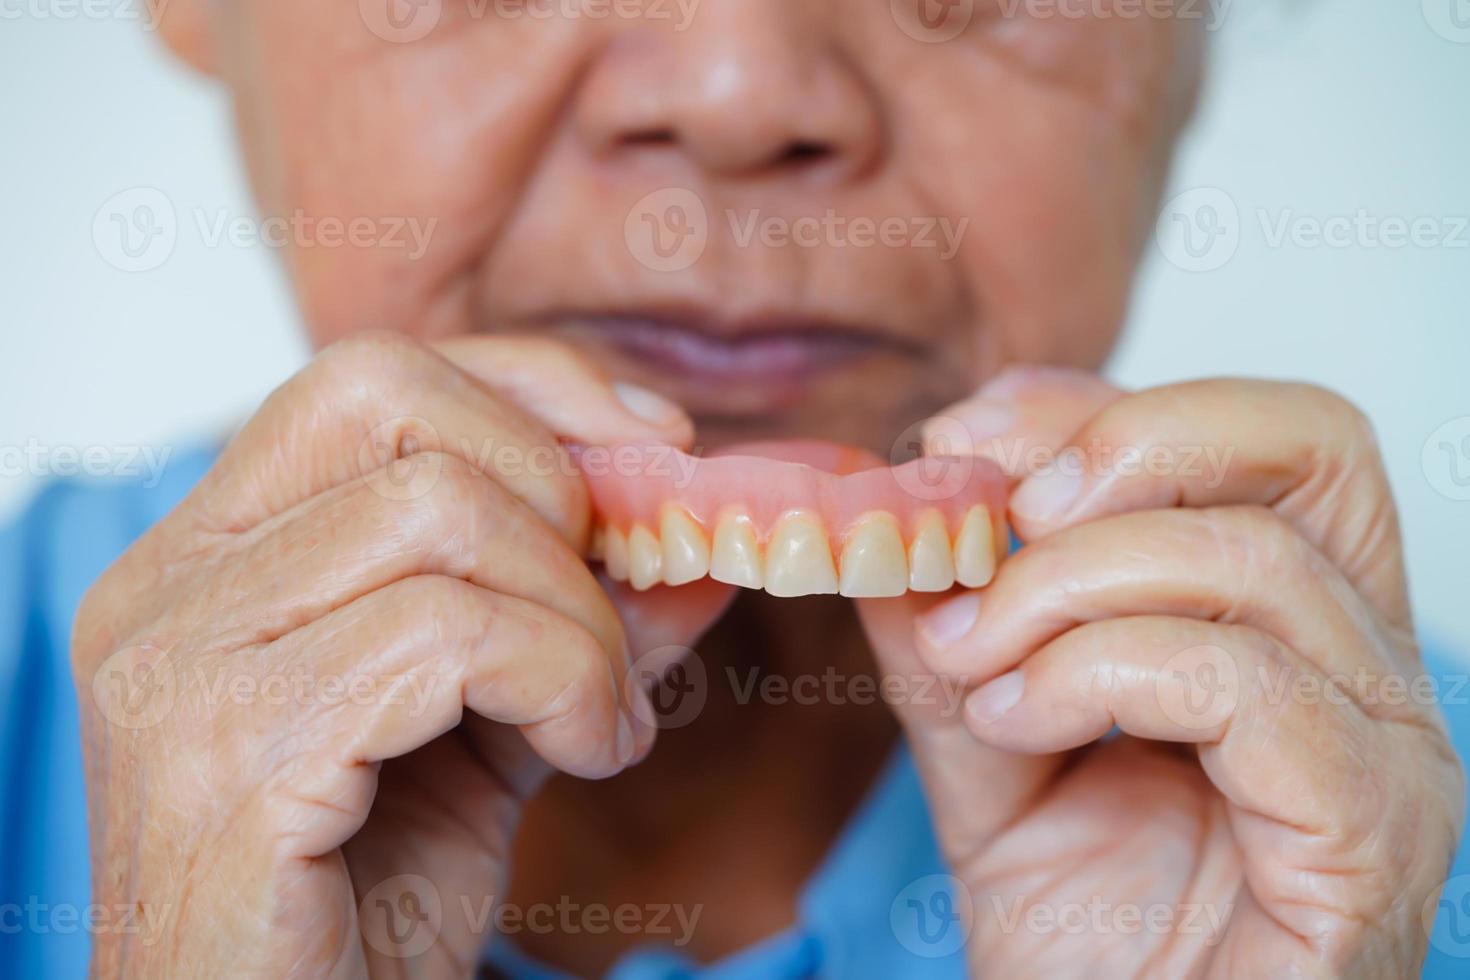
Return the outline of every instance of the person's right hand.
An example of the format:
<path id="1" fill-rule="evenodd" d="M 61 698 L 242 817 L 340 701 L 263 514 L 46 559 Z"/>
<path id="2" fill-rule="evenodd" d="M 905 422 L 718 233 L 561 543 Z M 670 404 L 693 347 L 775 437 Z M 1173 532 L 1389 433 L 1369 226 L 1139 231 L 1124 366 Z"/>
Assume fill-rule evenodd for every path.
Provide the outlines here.
<path id="1" fill-rule="evenodd" d="M 74 631 L 73 662 L 82 708 L 91 824 L 94 903 L 136 909 L 156 929 L 97 935 L 93 970 L 105 976 L 469 976 L 491 928 L 490 896 L 502 893 L 514 823 L 524 797 L 554 768 L 580 777 L 605 778 L 642 757 L 652 743 L 651 710 L 633 710 L 643 691 L 628 679 L 629 646 L 619 614 L 583 560 L 592 516 L 584 483 L 568 463 L 561 439 L 601 445 L 633 440 L 688 444 L 693 432 L 682 412 L 656 398 L 609 383 L 569 349 L 543 340 L 476 338 L 429 348 L 393 335 L 374 334 L 336 344 L 268 399 L 187 501 L 137 543 L 88 593 Z M 628 617 L 659 628 L 639 645 L 690 643 L 723 609 L 728 589 L 696 586 L 655 614 Z"/>

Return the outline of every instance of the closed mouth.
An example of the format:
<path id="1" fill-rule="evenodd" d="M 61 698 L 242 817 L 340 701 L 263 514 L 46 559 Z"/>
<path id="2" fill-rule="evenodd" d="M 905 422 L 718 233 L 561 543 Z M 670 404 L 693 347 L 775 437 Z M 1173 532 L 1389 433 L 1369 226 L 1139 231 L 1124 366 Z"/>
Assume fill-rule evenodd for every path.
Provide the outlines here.
<path id="1" fill-rule="evenodd" d="M 859 359 L 884 353 L 912 357 L 918 354 L 917 346 L 874 329 L 822 321 L 760 317 L 734 323 L 720 322 L 700 314 L 620 313 L 602 314 L 571 314 L 546 318 L 567 336 L 611 347 L 642 365 L 693 382 L 778 384 L 798 382 Z"/>

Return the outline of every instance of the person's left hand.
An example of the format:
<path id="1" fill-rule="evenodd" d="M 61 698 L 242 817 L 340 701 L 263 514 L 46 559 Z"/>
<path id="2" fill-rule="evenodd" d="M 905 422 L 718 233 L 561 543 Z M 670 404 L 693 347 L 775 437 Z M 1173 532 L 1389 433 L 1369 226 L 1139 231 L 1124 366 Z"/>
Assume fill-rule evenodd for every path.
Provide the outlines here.
<path id="1" fill-rule="evenodd" d="M 1416 976 L 1426 950 L 1425 910 L 1447 874 L 1464 819 L 1465 781 L 1423 674 L 1412 628 L 1396 512 L 1373 435 L 1361 414 L 1335 395 L 1304 385 L 1225 380 L 1190 383 L 1128 395 L 1070 371 L 1014 372 L 951 412 L 1018 481 L 1009 515 L 1025 546 L 978 592 L 867 601 L 858 604 L 884 674 L 941 674 L 974 687 L 957 713 L 918 703 L 897 706 L 930 803 L 946 859 L 974 908 L 967 955 L 973 973 L 1000 976 Z M 1070 446 L 1087 464 L 1025 475 L 1017 470 Z M 1126 446 L 1149 450 L 1136 465 L 1116 454 Z"/>

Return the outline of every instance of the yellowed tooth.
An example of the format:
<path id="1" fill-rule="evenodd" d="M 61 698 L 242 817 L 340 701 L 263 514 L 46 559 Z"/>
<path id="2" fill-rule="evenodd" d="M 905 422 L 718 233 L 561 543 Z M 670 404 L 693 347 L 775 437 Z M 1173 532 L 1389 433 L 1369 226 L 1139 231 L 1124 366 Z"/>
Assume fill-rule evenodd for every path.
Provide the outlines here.
<path id="1" fill-rule="evenodd" d="M 884 512 L 873 512 L 862 516 L 844 541 L 840 562 L 840 595 L 858 598 L 892 597 L 904 594 L 908 588 L 908 571 L 900 529 L 892 515 Z"/>
<path id="2" fill-rule="evenodd" d="M 994 533 L 990 515 L 984 506 L 974 506 L 967 512 L 954 546 L 956 578 L 961 585 L 971 588 L 978 588 L 987 585 L 993 577 L 996 565 Z"/>
<path id="3" fill-rule="evenodd" d="M 603 561 L 606 554 L 606 528 L 602 525 L 595 525 L 592 530 L 589 543 L 588 559 L 592 561 Z"/>
<path id="4" fill-rule="evenodd" d="M 916 523 L 914 537 L 909 550 L 909 585 L 912 590 L 920 592 L 945 592 L 955 584 L 955 563 L 944 518 L 937 510 L 929 509 L 920 514 Z"/>
<path id="5" fill-rule="evenodd" d="M 680 507 L 668 504 L 661 513 L 660 536 L 662 543 L 663 575 L 665 583 L 672 586 L 681 585 L 701 579 L 709 574 L 711 560 L 710 545 L 702 528 Z"/>
<path id="6" fill-rule="evenodd" d="M 662 550 L 659 541 L 650 530 L 641 524 L 636 524 L 628 535 L 628 553 L 630 582 L 635 589 L 643 592 L 662 581 Z"/>
<path id="7" fill-rule="evenodd" d="M 795 511 L 783 517 L 778 523 L 767 545 L 765 567 L 765 590 L 773 596 L 783 597 L 838 593 L 837 575 L 826 533 L 817 517 L 809 512 Z"/>
<path id="8" fill-rule="evenodd" d="M 763 580 L 760 550 L 753 523 L 749 516 L 731 509 L 722 514 L 716 524 L 710 562 L 710 577 L 720 582 L 753 589 L 761 589 Z"/>
<path id="9" fill-rule="evenodd" d="M 624 534 L 616 527 L 609 525 L 606 530 L 604 541 L 604 563 L 608 576 L 616 581 L 627 581 L 630 574 L 628 541 Z"/>
<path id="10" fill-rule="evenodd" d="M 1007 518 L 1002 514 L 995 518 L 994 527 L 994 549 L 997 565 L 1008 556 L 1010 549 L 1010 533 Z"/>

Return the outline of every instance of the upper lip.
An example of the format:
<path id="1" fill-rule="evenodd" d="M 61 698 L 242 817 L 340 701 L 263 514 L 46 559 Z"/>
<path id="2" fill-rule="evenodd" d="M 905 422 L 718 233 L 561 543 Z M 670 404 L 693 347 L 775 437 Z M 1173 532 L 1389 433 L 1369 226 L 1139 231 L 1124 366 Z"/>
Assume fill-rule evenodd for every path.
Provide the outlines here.
<path id="1" fill-rule="evenodd" d="M 771 382 L 806 374 L 826 366 L 881 351 L 912 353 L 917 350 L 912 343 L 874 328 L 803 317 L 753 316 L 736 320 L 718 319 L 703 310 L 643 310 L 561 314 L 550 320 L 567 331 L 611 343 L 640 360 L 695 375 Z"/>
<path id="2" fill-rule="evenodd" d="M 730 318 L 716 316 L 706 309 L 693 307 L 617 310 L 568 310 L 536 317 L 537 321 L 577 332 L 593 332 L 619 346 L 637 351 L 655 359 L 680 360 L 680 351 L 693 345 L 726 355 L 732 366 L 740 364 L 743 354 L 755 354 L 784 346 L 805 352 L 801 360 L 829 360 L 883 351 L 913 355 L 920 353 L 920 346 L 907 338 L 881 326 L 811 316 L 780 313 L 759 313 Z M 780 369 L 781 365 L 768 365 L 760 370 Z M 733 367 L 729 373 L 743 373 Z"/>

